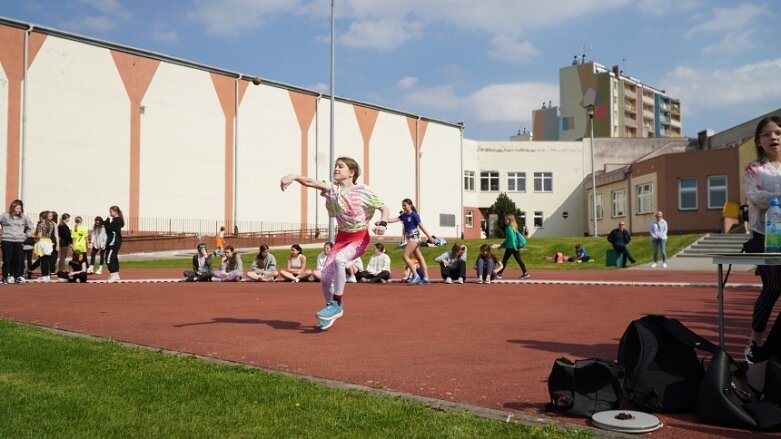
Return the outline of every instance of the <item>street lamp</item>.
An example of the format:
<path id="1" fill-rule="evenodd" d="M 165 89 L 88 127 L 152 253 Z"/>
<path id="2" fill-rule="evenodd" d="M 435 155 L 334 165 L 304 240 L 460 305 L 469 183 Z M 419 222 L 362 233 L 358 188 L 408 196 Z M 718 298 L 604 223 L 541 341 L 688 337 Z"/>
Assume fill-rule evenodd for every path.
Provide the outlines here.
<path id="1" fill-rule="evenodd" d="M 596 191 L 595 164 L 594 139 L 594 113 L 595 107 L 592 103 L 586 106 L 590 122 L 590 139 L 591 161 L 592 192 L 592 217 L 593 221 L 594 237 L 598 237 L 597 214 Z"/>

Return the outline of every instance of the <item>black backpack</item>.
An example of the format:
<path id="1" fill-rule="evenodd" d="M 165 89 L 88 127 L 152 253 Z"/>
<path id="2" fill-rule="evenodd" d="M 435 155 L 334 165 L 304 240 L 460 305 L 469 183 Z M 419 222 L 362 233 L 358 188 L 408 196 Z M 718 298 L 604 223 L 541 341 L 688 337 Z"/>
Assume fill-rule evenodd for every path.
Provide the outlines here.
<path id="1" fill-rule="evenodd" d="M 669 319 L 660 315 L 648 315 L 630 323 L 619 342 L 618 361 L 625 369 L 624 388 L 633 404 L 642 410 L 654 412 L 681 412 L 693 410 L 704 373 L 704 367 L 695 350 L 697 348 L 714 354 L 718 347 L 690 330 L 676 319 Z"/>
<path id="2" fill-rule="evenodd" d="M 582 417 L 591 417 L 595 412 L 617 409 L 623 396 L 620 380 L 623 376 L 623 368 L 611 360 L 593 359 L 578 360 L 574 363 L 568 359 L 562 357 L 555 361 L 548 380 L 548 387 L 551 402 L 545 406 L 547 411 L 559 411 L 571 416 Z"/>

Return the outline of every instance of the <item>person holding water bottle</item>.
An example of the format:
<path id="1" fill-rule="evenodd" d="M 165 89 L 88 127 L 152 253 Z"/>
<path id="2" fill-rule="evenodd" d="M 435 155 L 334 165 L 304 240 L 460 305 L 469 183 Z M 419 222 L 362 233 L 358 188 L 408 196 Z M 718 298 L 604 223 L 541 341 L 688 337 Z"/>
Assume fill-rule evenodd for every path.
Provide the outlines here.
<path id="1" fill-rule="evenodd" d="M 781 230 L 776 230 L 781 221 L 781 210 L 778 206 L 781 193 L 781 117 L 771 116 L 760 120 L 755 130 L 756 160 L 749 163 L 745 168 L 743 178 L 746 198 L 749 208 L 749 217 L 752 234 L 752 239 L 744 245 L 745 251 L 751 253 L 769 252 L 774 253 L 781 253 L 780 238 Z M 752 362 L 762 348 L 765 330 L 775 304 L 781 294 L 781 265 L 764 265 L 757 268 L 762 281 L 761 292 L 754 305 L 751 332 L 745 351 L 747 361 Z"/>

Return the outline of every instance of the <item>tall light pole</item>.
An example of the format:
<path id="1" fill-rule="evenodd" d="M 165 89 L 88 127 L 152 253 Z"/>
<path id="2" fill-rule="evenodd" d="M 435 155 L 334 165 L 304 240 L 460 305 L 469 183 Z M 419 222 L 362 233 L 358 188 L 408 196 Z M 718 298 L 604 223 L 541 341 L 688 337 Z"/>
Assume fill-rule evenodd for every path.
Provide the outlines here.
<path id="1" fill-rule="evenodd" d="M 334 5 L 335 0 L 331 0 L 331 37 L 330 60 L 330 130 L 329 153 L 329 173 L 333 172 L 335 160 L 335 139 L 334 135 L 335 119 L 334 113 L 335 109 L 334 81 L 335 47 L 335 28 Z M 329 214 L 328 235 L 328 241 L 334 242 L 335 227 L 334 226 L 334 220 Z M 331 173 L 331 178 L 333 178 Z"/>
<path id="2" fill-rule="evenodd" d="M 593 236 L 598 238 L 597 213 L 596 190 L 595 165 L 594 136 L 594 114 L 595 106 L 591 104 L 586 106 L 590 122 L 590 139 L 591 161 L 592 192 L 592 207 L 593 229 Z"/>

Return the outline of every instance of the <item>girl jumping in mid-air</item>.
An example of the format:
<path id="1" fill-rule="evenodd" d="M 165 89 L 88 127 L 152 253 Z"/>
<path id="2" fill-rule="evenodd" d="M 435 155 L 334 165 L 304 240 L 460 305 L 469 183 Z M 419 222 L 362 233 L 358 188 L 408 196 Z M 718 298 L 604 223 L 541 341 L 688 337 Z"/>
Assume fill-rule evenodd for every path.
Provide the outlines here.
<path id="1" fill-rule="evenodd" d="M 408 268 L 411 270 L 412 276 L 409 281 L 410 285 L 415 284 L 426 284 L 430 283 L 426 262 L 420 249 L 420 230 L 426 235 L 426 243 L 430 240 L 430 235 L 423 224 L 411 199 L 406 198 L 402 202 L 402 211 L 399 216 L 388 220 L 388 223 L 402 221 L 404 228 L 404 235 L 406 239 L 406 243 L 402 256 Z M 414 254 L 424 272 L 424 277 L 422 278 L 417 274 L 415 265 L 412 256 Z"/>
<path id="2" fill-rule="evenodd" d="M 378 235 L 383 235 L 386 230 L 389 212 L 382 200 L 365 184 L 356 184 L 361 169 L 355 159 L 340 157 L 335 162 L 332 182 L 320 181 L 304 176 L 292 174 L 282 177 L 280 185 L 283 191 L 295 181 L 306 187 L 318 189 L 326 200 L 326 207 L 331 217 L 335 218 L 339 230 L 332 249 L 328 254 L 322 273 L 321 286 L 326 303 L 325 307 L 316 313 L 319 320 L 318 329 L 325 330 L 331 327 L 337 318 L 343 315 L 343 296 L 346 279 L 345 266 L 363 254 L 370 242 L 368 230 L 369 222 L 378 208 L 381 213 L 381 219 L 373 231 Z"/>

